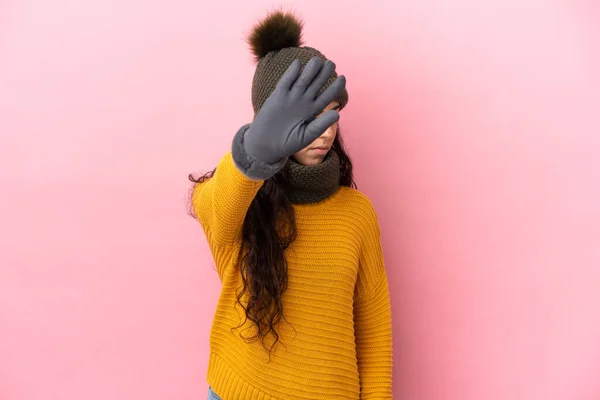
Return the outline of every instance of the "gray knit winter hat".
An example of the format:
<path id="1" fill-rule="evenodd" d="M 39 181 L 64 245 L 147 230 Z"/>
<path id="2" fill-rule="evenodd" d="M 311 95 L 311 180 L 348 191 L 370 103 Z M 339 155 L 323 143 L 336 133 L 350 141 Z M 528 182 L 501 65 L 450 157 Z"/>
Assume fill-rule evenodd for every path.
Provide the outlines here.
<path id="1" fill-rule="evenodd" d="M 290 12 L 277 11 L 272 13 L 255 25 L 248 39 L 249 43 L 257 64 L 252 84 L 252 103 L 255 115 L 275 88 L 280 79 L 287 69 L 295 59 L 300 59 L 303 69 L 310 59 L 316 56 L 326 60 L 325 56 L 319 51 L 311 47 L 302 46 L 302 34 L 303 22 Z M 348 103 L 348 93 L 344 87 L 336 100 L 340 103 L 340 111 Z M 330 85 L 334 82 L 338 75 L 335 71 L 319 92 L 320 94 Z"/>

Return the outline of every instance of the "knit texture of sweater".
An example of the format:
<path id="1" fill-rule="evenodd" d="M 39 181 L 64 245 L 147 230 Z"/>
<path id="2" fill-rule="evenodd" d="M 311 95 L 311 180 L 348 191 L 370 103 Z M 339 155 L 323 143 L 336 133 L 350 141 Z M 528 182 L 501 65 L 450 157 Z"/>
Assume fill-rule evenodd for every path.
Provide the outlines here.
<path id="1" fill-rule="evenodd" d="M 392 400 L 392 327 L 389 288 L 382 252 L 377 215 L 369 199 L 357 190 L 343 186 L 326 199 L 315 203 L 294 204 L 298 237 L 285 253 L 288 264 L 288 287 L 282 298 L 284 317 L 276 327 L 279 338 L 269 358 L 269 349 L 274 339 L 249 343 L 243 340 L 255 333 L 249 320 L 239 328 L 233 329 L 244 322 L 245 315 L 236 298 L 243 285 L 237 259 L 241 244 L 242 226 L 249 206 L 264 182 L 247 178 L 235 165 L 230 151 L 220 161 L 213 177 L 195 187 L 192 198 L 194 211 L 205 233 L 222 287 L 210 334 L 210 354 L 208 364 L 207 381 L 217 395 L 226 400 Z"/>

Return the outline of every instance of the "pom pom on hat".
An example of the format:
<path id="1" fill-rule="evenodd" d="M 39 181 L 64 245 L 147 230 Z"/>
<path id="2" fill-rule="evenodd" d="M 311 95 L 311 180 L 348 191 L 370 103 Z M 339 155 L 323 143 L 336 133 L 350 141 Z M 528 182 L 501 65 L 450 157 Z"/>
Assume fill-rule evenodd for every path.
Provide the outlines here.
<path id="1" fill-rule="evenodd" d="M 291 12 L 276 11 L 271 13 L 253 27 L 252 31 L 247 40 L 256 61 L 258 61 L 269 53 L 275 51 L 290 47 L 299 47 L 303 44 L 302 37 L 303 22 Z"/>

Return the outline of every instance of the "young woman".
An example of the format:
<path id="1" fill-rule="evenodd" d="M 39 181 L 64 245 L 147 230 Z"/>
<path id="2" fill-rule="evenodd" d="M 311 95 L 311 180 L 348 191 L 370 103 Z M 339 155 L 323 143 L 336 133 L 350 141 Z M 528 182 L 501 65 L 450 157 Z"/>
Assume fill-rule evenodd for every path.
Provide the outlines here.
<path id="1" fill-rule="evenodd" d="M 339 113 L 348 101 L 344 77 L 336 74 L 335 65 L 314 48 L 302 46 L 302 22 L 290 13 L 274 12 L 257 24 L 248 39 L 258 62 L 252 85 L 252 102 L 256 117 L 235 134 L 231 148 L 213 171 L 193 181 L 192 208 L 206 235 L 222 286 L 210 337 L 210 355 L 208 369 L 209 399 L 242 400 L 317 400 L 392 399 L 392 330 L 389 291 L 382 253 L 377 216 L 370 200 L 355 188 L 352 173 L 352 164 L 344 148 L 338 125 Z"/>

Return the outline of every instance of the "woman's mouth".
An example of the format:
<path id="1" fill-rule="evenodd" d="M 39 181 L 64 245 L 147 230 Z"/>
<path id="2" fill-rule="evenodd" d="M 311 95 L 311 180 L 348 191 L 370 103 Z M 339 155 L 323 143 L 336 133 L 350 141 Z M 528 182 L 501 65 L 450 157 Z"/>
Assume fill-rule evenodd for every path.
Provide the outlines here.
<path id="1" fill-rule="evenodd" d="M 315 147 L 310 149 L 313 151 L 321 155 L 325 155 L 328 153 L 329 149 L 329 147 Z"/>

